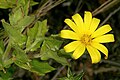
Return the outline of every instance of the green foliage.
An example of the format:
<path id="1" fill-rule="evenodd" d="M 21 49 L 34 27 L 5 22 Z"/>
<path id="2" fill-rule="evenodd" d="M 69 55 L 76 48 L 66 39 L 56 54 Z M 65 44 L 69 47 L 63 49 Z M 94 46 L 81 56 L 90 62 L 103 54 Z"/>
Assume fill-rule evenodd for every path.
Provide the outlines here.
<path id="1" fill-rule="evenodd" d="M 26 42 L 26 36 L 17 31 L 15 28 L 8 23 L 3 20 L 2 19 L 2 23 L 5 30 L 8 35 L 9 39 L 10 38 L 13 43 L 16 43 L 21 46 L 22 45 Z"/>
<path id="2" fill-rule="evenodd" d="M 16 1 L 17 0 L 0 0 L 0 8 L 6 9 L 9 8 L 13 8 Z"/>
<path id="3" fill-rule="evenodd" d="M 42 60 L 46 60 L 50 58 L 51 58 L 57 61 L 57 62 L 62 64 L 63 65 L 69 65 L 67 61 L 64 57 L 59 57 L 57 53 L 62 43 L 62 41 L 57 40 L 50 38 L 46 38 L 48 39 L 45 39 L 41 48 L 40 54 L 41 52 L 41 58 Z"/>
<path id="4" fill-rule="evenodd" d="M 5 68 L 9 68 L 9 67 L 13 62 L 12 58 L 8 58 L 7 51 L 11 49 L 9 48 L 10 46 L 9 44 L 8 46 L 5 51 L 5 48 L 4 43 L 1 39 L 0 44 L 0 50 L 1 48 L 0 53 L 0 70 L 3 70 L 5 73 L 4 66 Z"/>
<path id="5" fill-rule="evenodd" d="M 45 37 L 46 32 L 48 31 L 47 26 L 47 20 L 45 20 L 41 22 L 40 21 L 36 22 L 36 23 L 33 28 L 28 29 L 27 34 L 28 38 L 27 39 L 26 47 L 26 51 L 30 51 L 28 50 L 33 51 L 34 51 L 38 48 L 39 48 Z"/>
<path id="6" fill-rule="evenodd" d="M 2 39 L 0 42 L 0 70 L 3 70 L 5 74 L 6 72 L 4 68 L 9 68 L 12 63 L 13 63 L 20 67 L 30 71 L 33 72 L 37 73 L 39 75 L 43 75 L 54 70 L 54 68 L 50 66 L 47 62 L 38 61 L 33 59 L 30 59 L 27 54 L 29 54 L 30 51 L 36 51 L 40 46 L 44 40 L 45 39 L 45 35 L 48 30 L 47 24 L 47 20 L 41 21 L 37 21 L 33 27 L 32 28 L 28 28 L 30 24 L 32 24 L 33 21 L 34 23 L 35 17 L 34 15 L 29 16 L 28 14 L 30 6 L 36 5 L 38 3 L 31 0 L 18 0 L 16 3 L 16 0 L 11 0 L 13 1 L 7 0 L 1 0 L 0 3 L 0 8 L 8 9 L 6 8 L 12 8 L 12 10 L 9 15 L 9 22 L 11 23 L 6 22 L 3 18 L 1 21 L 5 31 L 7 34 L 8 40 L 7 38 L 8 43 L 7 44 L 7 48 L 4 47 L 4 43 Z M 4 79 L 4 76 L 3 74 L 1 79 Z M 22 34 L 25 33 L 27 34 Z M 7 77 L 7 75 L 5 76 L 6 77 Z M 4 4 L 6 5 L 3 5 Z M 12 56 L 9 56 L 10 55 Z"/>
<path id="7" fill-rule="evenodd" d="M 34 0 L 0 0 L 0 8 L 7 9 L 9 8 L 13 8 L 17 6 L 22 6 L 27 4 L 25 3 L 28 3 L 29 2 L 31 6 L 33 6 L 39 3 L 32 1 Z"/>
<path id="8" fill-rule="evenodd" d="M 11 68 L 11 64 L 14 64 L 21 68 L 25 69 L 31 72 L 35 73 L 39 75 L 45 75 L 45 74 L 54 70 L 56 69 L 54 68 L 48 64 L 49 63 L 44 61 L 49 59 L 49 58 L 53 59 L 59 63 L 60 63 L 63 65 L 69 65 L 67 61 L 64 57 L 60 57 L 58 54 L 60 48 L 62 43 L 62 41 L 58 40 L 48 37 L 45 36 L 48 31 L 47 20 L 40 21 L 36 21 L 35 15 L 29 15 L 29 10 L 31 6 L 38 4 L 38 3 L 33 1 L 33 0 L 12 0 L 1 0 L 0 3 L 0 8 L 6 9 L 11 8 L 11 12 L 9 14 L 9 21 L 5 21 L 5 19 L 1 19 L 3 27 L 6 34 L 5 40 L 8 41 L 5 43 L 1 38 L 0 45 L 0 70 L 2 70 L 4 71 L 0 73 L 1 77 L 0 79 L 3 80 L 9 80 L 12 75 L 7 71 L 6 71 L 7 67 L 8 69 Z M 40 51 L 39 54 L 41 56 L 38 58 L 42 60 L 34 59 L 35 52 L 39 50 Z M 33 54 L 33 58 L 30 58 L 29 55 L 31 53 Z M 3 5 L 4 4 L 6 5 Z M 6 73 L 6 76 L 5 74 Z"/>
<path id="9" fill-rule="evenodd" d="M 19 46 L 15 45 L 14 47 L 15 49 L 12 54 L 13 54 L 14 58 L 15 58 L 15 62 L 17 62 L 26 63 L 30 61 L 27 56 L 27 55 L 24 50 L 22 50 Z"/>
<path id="10" fill-rule="evenodd" d="M 45 62 L 40 62 L 36 60 L 32 60 L 30 63 L 31 67 L 30 71 L 35 72 L 40 75 L 46 75 L 44 74 L 50 72 L 54 70 L 56 70 L 47 63 Z"/>

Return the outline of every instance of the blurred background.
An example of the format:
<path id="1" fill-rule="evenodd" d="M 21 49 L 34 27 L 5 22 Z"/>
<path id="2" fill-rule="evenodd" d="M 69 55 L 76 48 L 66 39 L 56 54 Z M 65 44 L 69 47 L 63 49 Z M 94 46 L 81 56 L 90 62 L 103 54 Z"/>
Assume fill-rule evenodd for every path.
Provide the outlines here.
<path id="1" fill-rule="evenodd" d="M 109 56 L 107 60 L 104 59 L 104 55 L 102 55 L 102 59 L 100 63 L 96 64 L 91 64 L 91 60 L 87 58 L 83 55 L 82 57 L 77 60 L 71 60 L 69 61 L 72 66 L 71 67 L 71 71 L 76 74 L 77 74 L 83 70 L 84 70 L 84 73 L 83 80 L 120 80 L 120 0 L 65 0 L 64 2 L 51 9 L 44 14 L 46 15 L 41 16 L 40 20 L 42 20 L 47 19 L 48 21 L 49 30 L 47 34 L 47 36 L 51 35 L 52 34 L 58 34 L 62 29 L 66 28 L 66 24 L 64 23 L 64 19 L 69 18 L 76 13 L 79 13 L 83 18 L 84 12 L 84 11 L 88 11 L 92 12 L 93 16 L 100 19 L 101 20 L 100 25 L 101 26 L 105 24 L 110 24 L 113 30 L 110 32 L 113 33 L 115 38 L 115 42 L 113 43 L 103 44 L 106 45 L 109 51 Z M 35 74 L 25 70 L 17 67 L 14 65 L 13 64 L 11 68 L 9 68 L 9 71 L 12 73 L 9 73 L 5 76 L 10 76 L 14 77 L 14 80 L 56 80 L 58 78 L 66 76 L 67 71 L 67 67 L 58 64 L 52 60 L 50 60 L 51 64 L 55 67 L 59 69 L 47 74 L 44 76 L 39 76 Z M 10 11 L 10 9 L 0 9 L 0 20 L 4 18 L 6 20 L 8 20 L 8 15 Z M 39 2 L 39 4 L 34 6 L 30 9 L 30 14 L 37 10 L 40 5 L 42 5 L 42 3 L 44 0 L 33 0 Z M 54 78 L 57 72 L 59 72 L 56 79 L 55 78 Z M 3 28 L 2 25 L 1 21 L 0 24 L 0 28 Z M 48 0 L 45 0 L 46 1 Z"/>

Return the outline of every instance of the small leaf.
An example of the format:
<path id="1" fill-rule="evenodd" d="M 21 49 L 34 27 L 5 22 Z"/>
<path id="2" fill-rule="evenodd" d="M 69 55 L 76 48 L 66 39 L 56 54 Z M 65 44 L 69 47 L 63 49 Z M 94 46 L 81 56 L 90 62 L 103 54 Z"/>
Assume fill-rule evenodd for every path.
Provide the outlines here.
<path id="1" fill-rule="evenodd" d="M 57 55 L 57 51 L 58 51 L 62 43 L 61 41 L 49 38 L 48 38 L 45 40 L 44 41 L 42 45 L 41 52 L 40 50 L 41 56 L 42 61 L 43 60 L 47 60 L 47 59 L 51 58 L 57 61 L 57 62 L 62 64 L 63 65 L 69 65 L 67 61 L 64 57 L 60 57 Z"/>
<path id="2" fill-rule="evenodd" d="M 30 63 L 30 61 L 26 53 L 24 53 L 26 52 L 22 50 L 19 46 L 15 45 L 13 46 L 15 49 L 12 54 L 13 54 L 14 58 L 15 58 L 14 61 L 15 64 L 20 67 L 28 70 L 30 69 L 29 61 Z"/>
<path id="3" fill-rule="evenodd" d="M 23 50 L 18 46 L 16 45 L 12 46 L 16 49 L 13 51 L 13 53 L 16 59 L 14 60 L 16 61 L 23 62 L 21 63 L 26 63 L 30 61 L 27 55 L 24 50 Z"/>
<path id="4" fill-rule="evenodd" d="M 25 44 L 26 40 L 26 36 L 20 33 L 9 24 L 3 20 L 2 19 L 2 23 L 4 28 L 8 35 L 10 39 L 12 39 L 13 42 L 18 44 L 19 46 L 23 46 L 21 45 Z"/>
<path id="5" fill-rule="evenodd" d="M 38 2 L 34 2 L 33 0 L 30 0 L 30 6 L 33 6 L 39 4 Z"/>
<path id="6" fill-rule="evenodd" d="M 0 0 L 0 8 L 6 9 L 11 8 L 17 7 L 16 6 L 17 3 L 17 6 L 23 6 L 28 5 L 26 4 L 30 1 L 30 6 L 34 6 L 34 5 L 38 4 L 38 2 L 34 2 L 33 0 L 16 0 L 18 1 L 14 0 Z"/>
<path id="7" fill-rule="evenodd" d="M 16 8 L 12 10 L 12 11 L 9 15 L 9 20 L 11 25 L 13 25 L 17 24 L 18 21 L 24 17 L 24 15 L 22 11 L 22 8 L 20 7 L 16 7 Z"/>
<path id="8" fill-rule="evenodd" d="M 27 0 L 26 4 L 23 6 L 24 14 L 26 16 L 27 16 L 29 11 L 30 3 L 31 0 Z"/>
<path id="9" fill-rule="evenodd" d="M 46 32 L 48 31 L 47 26 L 47 21 L 45 20 L 41 22 L 40 21 L 36 22 L 36 24 L 32 27 L 34 28 L 30 28 L 27 32 L 28 39 L 27 40 L 26 47 L 26 51 L 30 51 L 28 50 L 33 51 L 34 51 L 38 48 L 40 48 L 40 46 L 43 41 L 45 37 Z"/>
<path id="10" fill-rule="evenodd" d="M 30 70 L 31 71 L 36 73 L 40 75 L 43 75 L 54 70 L 56 70 L 47 63 L 45 62 L 40 62 L 36 60 L 32 60 L 30 63 L 31 67 L 32 66 Z"/>
<path id="11" fill-rule="evenodd" d="M 31 45 L 34 41 L 37 34 L 39 25 L 37 21 L 36 23 L 32 28 L 28 29 L 27 34 L 28 38 L 27 39 L 26 47 L 28 48 L 30 45 L 31 47 Z"/>
<path id="12" fill-rule="evenodd" d="M 4 0 L 0 0 L 0 8 L 6 9 L 11 8 L 15 7 L 14 6 L 14 1 L 16 0 L 11 0 L 13 1 L 9 0 L 11 1 L 11 2 Z"/>
<path id="13" fill-rule="evenodd" d="M 46 32 L 48 31 L 47 20 L 43 20 L 45 21 L 39 22 L 39 29 L 37 30 L 40 30 L 37 36 L 39 37 L 40 36 L 45 36 Z"/>
<path id="14" fill-rule="evenodd" d="M 34 21 L 35 17 L 33 16 L 26 16 L 23 18 L 19 21 L 18 21 L 16 25 L 13 26 L 21 33 L 25 28 L 26 27 L 32 23 Z"/>
<path id="15" fill-rule="evenodd" d="M 40 46 L 43 41 L 44 40 L 42 40 L 38 42 L 34 41 L 37 43 L 33 48 L 32 47 L 30 51 L 36 51 L 39 47 L 40 49 Z M 33 42 L 33 44 L 34 44 L 34 43 Z"/>
<path id="16" fill-rule="evenodd" d="M 22 0 L 18 0 L 17 3 L 18 6 L 22 6 L 26 5 L 26 0 Z M 30 0 L 27 0 L 28 1 Z"/>
<path id="17" fill-rule="evenodd" d="M 18 0 L 17 4 L 19 5 L 17 6 L 23 6 L 28 5 L 26 4 L 30 1 L 30 6 L 34 6 L 34 5 L 38 4 L 38 2 L 34 2 L 33 0 Z"/>
<path id="18" fill-rule="evenodd" d="M 29 46 L 25 49 L 26 52 L 30 51 L 28 50 L 33 51 L 40 47 L 40 45 L 42 42 L 44 38 L 40 38 L 40 39 L 37 40 L 37 39 Z"/>

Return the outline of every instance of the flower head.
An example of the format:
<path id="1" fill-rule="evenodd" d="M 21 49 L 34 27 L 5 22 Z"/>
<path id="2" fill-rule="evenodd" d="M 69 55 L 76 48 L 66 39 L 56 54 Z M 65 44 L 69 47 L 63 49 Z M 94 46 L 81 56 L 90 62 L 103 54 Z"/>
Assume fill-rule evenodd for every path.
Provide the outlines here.
<path id="1" fill-rule="evenodd" d="M 98 27 L 98 26 L 100 22 L 100 20 L 96 18 L 92 17 L 92 16 L 91 12 L 87 11 L 85 11 L 84 18 L 83 20 L 82 18 L 78 13 L 72 16 L 72 20 L 70 19 L 65 19 L 64 23 L 65 22 L 72 30 L 62 30 L 60 34 L 61 37 L 67 39 L 72 39 L 73 41 L 65 46 L 64 47 L 65 51 L 68 52 L 73 52 L 73 55 L 72 55 L 74 59 L 77 59 L 85 52 L 86 48 L 89 53 L 91 57 L 92 63 L 98 63 L 101 59 L 101 57 L 100 52 L 101 52 L 105 55 L 105 59 L 109 58 L 108 57 L 108 49 L 102 44 L 101 43 L 115 42 L 114 41 L 114 35 L 112 34 L 105 34 L 111 31 L 112 29 L 109 24 L 104 25 L 99 28 Z"/>

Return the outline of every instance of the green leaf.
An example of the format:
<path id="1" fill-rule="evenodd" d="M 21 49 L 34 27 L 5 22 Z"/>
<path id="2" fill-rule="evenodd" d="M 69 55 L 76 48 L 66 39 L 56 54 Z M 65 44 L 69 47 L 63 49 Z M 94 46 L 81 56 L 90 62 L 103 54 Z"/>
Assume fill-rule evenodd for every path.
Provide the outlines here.
<path id="1" fill-rule="evenodd" d="M 17 5 L 18 6 L 22 7 L 23 12 L 25 16 L 27 16 L 30 8 L 30 6 L 33 6 L 39 3 L 37 2 L 32 1 L 34 0 L 18 0 Z"/>
<path id="2" fill-rule="evenodd" d="M 36 73 L 40 75 L 43 75 L 54 70 L 56 70 L 47 63 L 45 62 L 40 62 L 36 60 L 32 60 L 30 63 L 31 67 L 32 66 L 30 70 L 31 71 Z"/>
<path id="3" fill-rule="evenodd" d="M 28 29 L 27 34 L 28 38 L 27 39 L 26 47 L 29 48 L 27 47 L 31 46 L 32 42 L 33 43 L 38 32 L 39 23 L 37 21 L 36 23 L 32 28 Z"/>
<path id="4" fill-rule="evenodd" d="M 21 33 L 25 28 L 26 27 L 32 23 L 34 21 L 35 17 L 33 16 L 26 16 L 23 18 L 19 21 L 18 21 L 16 25 L 13 26 Z"/>
<path id="5" fill-rule="evenodd" d="M 39 40 L 34 42 L 32 45 L 33 45 L 35 46 L 31 48 L 30 51 L 36 51 L 39 47 L 40 49 L 40 46 L 43 41 L 43 40 L 42 38 L 39 42 Z M 36 45 L 34 45 L 34 44 L 35 44 Z"/>
<path id="6" fill-rule="evenodd" d="M 28 2 L 31 3 L 28 5 L 33 6 L 37 4 L 39 3 L 37 2 L 32 1 L 34 0 L 16 0 L 18 1 L 14 0 L 0 0 L 0 8 L 6 9 L 11 8 L 15 8 L 17 3 L 17 6 L 23 6 L 27 5 Z M 30 1 L 31 2 L 29 2 L 29 1 Z"/>
<path id="7" fill-rule="evenodd" d="M 21 45 L 25 44 L 26 40 L 26 36 L 20 33 L 14 28 L 9 24 L 3 20 L 2 19 L 2 23 L 4 28 L 8 35 L 10 39 L 12 39 L 13 42 L 16 43 L 20 46 L 23 46 Z"/>
<path id="8" fill-rule="evenodd" d="M 62 64 L 63 65 L 69 65 L 66 59 L 63 57 L 58 56 L 57 53 L 62 43 L 61 41 L 49 38 L 48 38 L 45 40 L 44 41 L 41 48 L 40 55 L 41 53 L 41 58 L 42 60 L 46 60 L 50 58 L 51 58 L 57 61 L 57 62 Z"/>
<path id="9" fill-rule="evenodd" d="M 24 15 L 27 16 L 29 11 L 30 5 L 30 0 L 27 0 L 26 4 L 25 5 L 24 7 L 23 5 Z"/>
<path id="10" fill-rule="evenodd" d="M 16 8 L 12 10 L 12 11 L 9 15 L 9 20 L 11 25 L 13 25 L 17 24 L 18 21 L 24 17 L 24 15 L 21 7 L 16 7 Z"/>
<path id="11" fill-rule="evenodd" d="M 16 59 L 15 60 L 15 61 L 19 61 L 20 62 L 25 63 L 30 61 L 27 55 L 24 50 L 23 50 L 18 46 L 16 45 L 12 46 L 16 49 L 13 51 L 13 53 Z"/>
<path id="12" fill-rule="evenodd" d="M 26 4 L 26 0 L 22 0 L 18 0 L 17 4 L 18 2 L 18 6 L 24 6 Z M 30 0 L 27 0 L 28 1 Z"/>
<path id="13" fill-rule="evenodd" d="M 29 70 L 30 69 L 30 65 L 29 64 L 30 60 L 24 50 L 22 50 L 19 46 L 15 45 L 13 46 L 15 49 L 12 54 L 13 54 L 14 58 L 15 58 L 14 63 L 18 66 L 25 69 Z"/>
<path id="14" fill-rule="evenodd" d="M 69 53 L 69 54 L 65 52 L 65 50 L 64 49 L 60 49 L 58 52 L 58 55 L 63 56 L 67 58 L 71 58 L 72 54 L 73 53 Z"/>
<path id="15" fill-rule="evenodd" d="M 12 0 L 0 0 L 0 8 L 6 9 L 11 8 L 15 7 L 14 6 L 14 4 L 15 0 L 10 1 Z"/>
<path id="16" fill-rule="evenodd" d="M 45 62 L 40 62 L 36 60 L 32 60 L 32 61 L 28 63 L 24 63 L 17 61 L 16 60 L 15 64 L 22 68 L 30 71 L 38 74 L 39 75 L 43 75 L 56 69 L 52 67 L 47 63 Z"/>
<path id="17" fill-rule="evenodd" d="M 38 4 L 38 2 L 34 2 L 33 0 L 18 0 L 17 4 L 19 5 L 17 6 L 24 6 L 30 1 L 30 6 L 34 6 L 34 5 Z"/>
<path id="18" fill-rule="evenodd" d="M 37 36 L 35 37 L 44 36 L 45 36 L 46 32 L 48 31 L 47 20 L 45 20 L 41 22 L 37 22 L 39 23 L 39 29 L 37 30 L 40 30 Z"/>
<path id="19" fill-rule="evenodd" d="M 16 0 L 2 0 L 12 4 L 16 4 Z"/>
<path id="20" fill-rule="evenodd" d="M 33 6 L 39 4 L 38 2 L 34 2 L 33 0 L 30 0 L 30 6 Z"/>
<path id="21" fill-rule="evenodd" d="M 32 27 L 34 28 L 30 28 L 27 32 L 28 39 L 27 40 L 26 47 L 26 51 L 30 51 L 28 50 L 33 51 L 34 51 L 38 48 L 40 48 L 40 46 L 43 41 L 45 37 L 46 32 L 48 31 L 47 26 L 47 20 L 45 20 L 41 22 L 40 21 L 36 22 L 36 24 Z"/>

